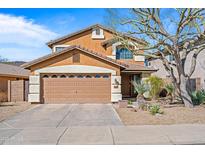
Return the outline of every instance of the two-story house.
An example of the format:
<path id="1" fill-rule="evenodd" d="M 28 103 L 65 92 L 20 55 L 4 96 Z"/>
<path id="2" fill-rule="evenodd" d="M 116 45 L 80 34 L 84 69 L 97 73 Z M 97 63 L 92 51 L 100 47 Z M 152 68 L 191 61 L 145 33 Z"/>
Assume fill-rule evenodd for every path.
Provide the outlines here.
<path id="1" fill-rule="evenodd" d="M 134 90 L 131 81 L 134 80 L 140 80 L 147 77 L 156 70 L 150 67 L 146 67 L 144 64 L 145 58 L 142 56 L 134 56 L 131 51 L 127 50 L 114 36 L 116 31 L 97 24 L 49 42 L 47 44 L 51 49 L 51 54 L 42 57 L 27 63 L 23 65 L 23 67 L 29 69 L 31 72 L 29 80 L 29 102 L 54 103 L 104 103 L 115 102 L 125 97 L 134 97 Z M 137 38 L 125 35 L 129 40 L 142 45 L 146 45 L 146 42 Z"/>

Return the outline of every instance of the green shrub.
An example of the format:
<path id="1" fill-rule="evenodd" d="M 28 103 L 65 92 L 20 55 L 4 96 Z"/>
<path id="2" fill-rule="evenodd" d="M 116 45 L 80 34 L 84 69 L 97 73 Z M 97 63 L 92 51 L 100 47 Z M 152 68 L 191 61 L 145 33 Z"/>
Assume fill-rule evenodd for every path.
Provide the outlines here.
<path id="1" fill-rule="evenodd" d="M 150 107 L 149 105 L 149 110 L 152 115 L 159 114 L 163 114 L 163 111 L 160 110 L 160 106 L 158 105 L 151 105 Z"/>
<path id="2" fill-rule="evenodd" d="M 132 100 L 128 100 L 128 105 L 132 105 L 133 104 Z"/>
<path id="3" fill-rule="evenodd" d="M 191 97 L 194 105 L 199 105 L 205 102 L 205 90 L 197 90 L 199 91 L 195 91 L 191 93 Z"/>
<path id="4" fill-rule="evenodd" d="M 142 82 L 136 83 L 138 82 L 133 81 L 132 84 L 134 86 L 134 90 L 138 95 L 139 96 L 143 96 L 143 95 L 148 89 L 146 84 Z"/>
<path id="5" fill-rule="evenodd" d="M 165 85 L 165 89 L 167 92 L 167 96 L 170 96 L 171 102 L 173 102 L 173 100 L 175 88 L 173 84 L 167 84 Z"/>
<path id="6" fill-rule="evenodd" d="M 167 92 L 167 96 L 168 95 L 172 96 L 174 92 L 175 89 L 173 84 L 167 84 L 166 83 L 165 88 Z"/>
<path id="7" fill-rule="evenodd" d="M 147 104 L 141 104 L 140 108 L 144 111 L 150 110 L 149 109 L 149 105 Z"/>
<path id="8" fill-rule="evenodd" d="M 164 83 L 163 79 L 160 78 L 156 76 L 150 76 L 147 80 L 146 78 L 146 83 L 149 84 L 150 88 L 149 92 L 151 97 L 153 98 L 151 99 L 155 99 L 159 97 L 159 94 L 162 89 L 164 85 Z"/>

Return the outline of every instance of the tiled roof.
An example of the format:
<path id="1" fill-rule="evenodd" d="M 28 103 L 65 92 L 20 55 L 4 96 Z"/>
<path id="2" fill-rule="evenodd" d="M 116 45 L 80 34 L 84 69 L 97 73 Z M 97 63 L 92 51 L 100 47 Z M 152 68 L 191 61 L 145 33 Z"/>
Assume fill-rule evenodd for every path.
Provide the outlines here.
<path id="1" fill-rule="evenodd" d="M 137 64 L 129 63 L 125 63 L 129 66 L 124 70 L 123 71 L 123 72 L 127 72 L 140 71 L 148 71 L 153 72 L 158 70 L 152 67 L 145 66 Z"/>
<path id="2" fill-rule="evenodd" d="M 52 53 L 42 57 L 34 60 L 30 62 L 23 64 L 22 67 L 27 68 L 28 68 L 33 65 L 37 64 L 46 60 L 57 56 L 70 51 L 74 49 L 77 49 L 84 52 L 97 57 L 104 60 L 119 66 L 125 68 L 129 66 L 127 65 L 126 64 L 113 59 L 108 57 L 105 55 L 101 54 L 98 52 L 93 51 L 80 46 L 77 46 L 73 45 L 75 46 L 70 46 L 59 52 Z"/>
<path id="3" fill-rule="evenodd" d="M 0 76 L 4 76 L 15 77 L 19 77 L 28 78 L 29 74 L 30 71 L 18 66 L 10 65 L 2 63 L 0 63 Z"/>

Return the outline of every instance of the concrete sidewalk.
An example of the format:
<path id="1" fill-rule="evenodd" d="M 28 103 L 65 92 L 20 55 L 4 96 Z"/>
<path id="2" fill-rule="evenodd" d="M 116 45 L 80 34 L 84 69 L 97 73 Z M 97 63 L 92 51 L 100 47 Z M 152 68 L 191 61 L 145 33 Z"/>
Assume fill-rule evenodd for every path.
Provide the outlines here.
<path id="1" fill-rule="evenodd" d="M 0 130 L 0 144 L 110 144 L 171 144 L 205 144 L 205 125 L 194 124 L 174 125 L 159 125 L 155 126 L 151 125 L 135 126 L 90 126 L 68 127 L 35 127 L 31 128 L 17 129 L 9 128 L 6 123 L 2 123 Z"/>

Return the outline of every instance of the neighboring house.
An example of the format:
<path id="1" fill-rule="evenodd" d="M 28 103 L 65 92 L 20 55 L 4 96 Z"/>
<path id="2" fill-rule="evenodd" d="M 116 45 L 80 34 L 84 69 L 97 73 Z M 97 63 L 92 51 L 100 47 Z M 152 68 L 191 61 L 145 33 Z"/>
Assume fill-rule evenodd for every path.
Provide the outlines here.
<path id="1" fill-rule="evenodd" d="M 26 87 L 26 82 L 28 86 L 29 71 L 30 72 L 31 71 L 22 68 L 18 66 L 10 65 L 2 63 L 0 63 L 0 102 L 3 101 L 23 101 L 27 100 L 28 92 L 28 87 L 27 85 Z"/>
<path id="2" fill-rule="evenodd" d="M 192 90 L 198 90 L 203 88 L 204 90 L 205 88 L 205 50 L 198 55 L 197 60 L 196 68 L 192 76 L 191 77 L 191 86 Z M 152 67 L 156 69 L 158 69 L 159 70 L 155 72 L 151 75 L 155 75 L 164 79 L 170 79 L 170 76 L 163 65 L 161 60 L 160 59 L 156 59 L 150 58 L 148 61 L 148 65 L 146 66 Z M 187 59 L 185 65 L 186 66 L 185 70 L 186 72 L 190 70 L 191 62 L 191 58 L 193 54 L 193 52 L 190 52 L 190 54 L 188 54 Z M 173 61 L 173 57 L 171 55 L 167 55 L 167 59 L 171 62 Z M 175 70 L 175 74 L 176 76 L 176 72 Z"/>
<path id="3" fill-rule="evenodd" d="M 156 70 L 150 67 L 143 66 L 145 58 L 142 56 L 134 56 L 130 51 L 123 47 L 121 43 L 115 39 L 114 35 L 116 32 L 110 29 L 100 25 L 94 25 L 76 32 L 51 41 L 47 44 L 51 49 L 51 54 L 45 56 L 22 65 L 25 68 L 31 70 L 29 81 L 29 102 L 54 103 L 103 103 L 116 102 L 125 97 L 131 97 L 135 96 L 133 87 L 131 83 L 132 80 L 140 80 L 148 76 Z M 129 36 L 125 36 L 130 40 L 142 45 L 147 44 L 142 40 Z"/>

